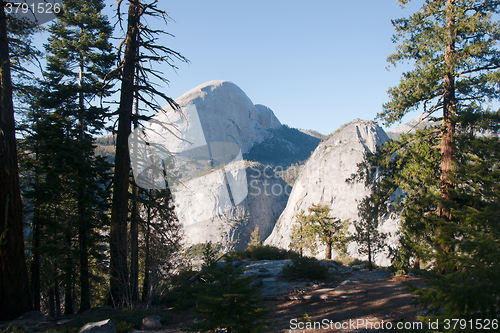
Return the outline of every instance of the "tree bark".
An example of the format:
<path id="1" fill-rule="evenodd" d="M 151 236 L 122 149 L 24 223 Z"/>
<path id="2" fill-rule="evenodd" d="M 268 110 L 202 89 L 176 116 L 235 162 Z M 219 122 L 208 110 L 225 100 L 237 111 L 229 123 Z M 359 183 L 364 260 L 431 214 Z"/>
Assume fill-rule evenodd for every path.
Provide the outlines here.
<path id="1" fill-rule="evenodd" d="M 33 224 L 33 243 L 32 247 L 33 257 L 31 268 L 31 282 L 33 290 L 33 309 L 39 311 L 40 311 L 41 290 L 40 289 L 40 254 L 39 250 L 40 244 L 40 235 L 39 214 L 36 203 L 35 201 Z M 37 176 L 34 177 L 38 178 Z"/>
<path id="2" fill-rule="evenodd" d="M 453 166 L 455 121 L 454 118 L 456 111 L 454 66 L 456 33 L 455 22 L 455 18 L 453 14 L 453 0 L 447 0 L 446 9 L 448 38 L 445 53 L 445 65 L 446 71 L 443 83 L 444 92 L 443 93 L 443 117 L 441 129 L 442 138 L 441 145 L 441 162 L 440 167 L 441 171 L 440 180 L 440 193 L 443 200 L 439 203 L 438 212 L 439 216 L 451 221 L 452 217 L 451 211 L 449 207 L 450 197 L 450 191 L 453 187 L 453 183 L 451 179 L 451 171 Z M 441 239 L 440 246 L 442 251 L 448 252 L 452 250 Z M 437 264 L 438 270 L 441 274 L 445 274 L 445 269 L 444 264 L 438 261 Z M 437 231 L 438 238 L 449 237 L 444 235 L 442 226 L 440 224 Z"/>
<path id="3" fill-rule="evenodd" d="M 36 143 L 35 152 L 37 163 L 34 171 L 35 175 L 34 188 L 35 194 L 34 203 L 33 224 L 32 222 L 33 232 L 32 251 L 33 255 L 31 269 L 31 281 L 33 296 L 33 306 L 34 310 L 40 311 L 41 294 L 40 267 L 40 213 L 38 200 L 39 178 L 38 164 L 39 154 L 38 143 Z"/>
<path id="4" fill-rule="evenodd" d="M 445 52 L 445 66 L 447 70 L 445 74 L 443 85 L 444 89 L 443 100 L 443 117 L 442 124 L 441 161 L 440 192 L 445 203 L 450 200 L 450 189 L 454 186 L 450 178 L 450 174 L 453 164 L 454 137 L 455 127 L 454 116 L 456 112 L 455 98 L 454 65 L 456 32 L 455 31 L 455 19 L 452 14 L 453 0 L 447 0 L 447 9 L 448 17 L 447 21 L 448 39 Z M 451 213 L 446 205 L 440 206 L 440 214 L 448 219 L 451 219 Z"/>
<path id="5" fill-rule="evenodd" d="M 147 223 L 145 239 L 145 256 L 144 275 L 143 286 L 142 301 L 145 303 L 149 295 L 150 275 L 150 256 L 149 252 L 150 248 L 150 225 L 151 213 L 151 209 L 148 205 L 147 210 Z"/>
<path id="6" fill-rule="evenodd" d="M 54 287 L 55 303 L 56 309 L 55 307 L 57 317 L 61 316 L 61 304 L 60 299 L 59 282 L 58 277 L 59 271 L 56 264 L 56 266 L 54 272 L 55 272 L 54 281 Z"/>
<path id="7" fill-rule="evenodd" d="M 24 246 L 22 212 L 22 203 L 20 193 L 19 175 L 16 145 L 14 111 L 12 99 L 12 87 L 10 71 L 10 63 L 5 10 L 3 6 L 0 12 L 0 320 L 11 320 L 32 309 L 32 301 L 30 291 L 28 274 L 24 252 Z"/>
<path id="8" fill-rule="evenodd" d="M 88 231 L 89 227 L 86 217 L 85 190 L 85 181 L 86 176 L 83 167 L 85 164 L 85 153 L 81 151 L 80 161 L 78 169 L 78 177 L 81 184 L 78 189 L 78 208 L 79 230 L 78 229 L 79 247 L 80 273 L 79 279 L 80 281 L 80 305 L 79 312 L 83 312 L 90 309 L 90 290 L 89 271 L 88 248 Z M 84 118 L 85 107 L 84 103 L 83 84 L 83 76 L 84 68 L 83 59 L 80 59 L 80 70 L 79 85 L 80 89 L 79 94 L 79 127 L 78 140 L 82 146 L 85 139 L 86 126 Z"/>
<path id="9" fill-rule="evenodd" d="M 53 318 L 56 316 L 55 309 L 55 296 L 54 287 L 52 286 L 50 286 L 48 292 L 48 298 L 49 306 L 48 304 L 49 312 L 49 316 Z"/>
<path id="10" fill-rule="evenodd" d="M 127 36 L 125 42 L 125 50 L 123 62 L 121 91 L 120 98 L 118 128 L 116 142 L 115 169 L 113 187 L 113 193 L 110 238 L 110 293 L 109 304 L 115 307 L 120 307 L 126 304 L 126 293 L 128 273 L 127 256 L 127 228 L 128 206 L 128 191 L 130 167 L 130 159 L 128 147 L 128 137 L 131 131 L 131 123 L 134 94 L 134 76 L 138 44 L 137 39 L 139 15 L 139 0 L 129 0 Z"/>
<path id="11" fill-rule="evenodd" d="M 329 241 L 327 241 L 326 246 L 325 255 L 325 259 L 328 260 L 332 259 L 332 243 L 329 239 Z"/>
<path id="12" fill-rule="evenodd" d="M 64 276 L 65 292 L 64 314 L 69 315 L 73 314 L 73 271 L 73 264 L 71 254 L 71 234 L 68 225 L 68 229 L 66 231 L 66 241 L 67 251 Z"/>
<path id="13" fill-rule="evenodd" d="M 371 243 L 368 243 L 368 267 L 369 271 L 372 271 L 373 270 L 372 259 L 372 252 Z"/>
<path id="14" fill-rule="evenodd" d="M 138 227 L 139 211 L 137 199 L 138 197 L 138 187 L 134 182 L 132 185 L 132 196 L 133 198 L 131 214 L 132 214 L 131 221 L 130 230 L 131 252 L 130 277 L 131 283 L 131 290 L 132 302 L 135 304 L 139 299 L 139 293 L 138 289 L 139 283 L 139 247 L 138 243 L 139 231 Z M 138 111 L 139 105 L 138 92 L 139 91 L 135 90 L 135 97 L 134 114 L 138 117 L 139 109 Z M 134 129 L 138 128 L 138 122 L 137 118 L 134 118 Z M 138 67 L 136 70 L 136 79 L 138 76 Z"/>

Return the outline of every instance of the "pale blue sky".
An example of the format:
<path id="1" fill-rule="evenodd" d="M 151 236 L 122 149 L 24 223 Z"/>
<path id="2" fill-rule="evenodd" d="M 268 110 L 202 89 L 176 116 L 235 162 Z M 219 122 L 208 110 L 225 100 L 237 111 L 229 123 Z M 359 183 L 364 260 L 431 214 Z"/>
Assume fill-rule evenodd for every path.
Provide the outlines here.
<path id="1" fill-rule="evenodd" d="M 407 9 L 403 9 L 393 0 L 322 0 L 306 1 L 262 0 L 246 1 L 224 0 L 184 0 L 180 1 L 162 1 L 162 6 L 174 20 L 167 28 L 176 38 L 165 38 L 166 45 L 180 52 L 191 61 L 190 65 L 179 63 L 177 74 L 166 68 L 165 73 L 171 82 L 166 93 L 175 98 L 205 81 L 219 79 L 229 80 L 238 85 L 254 103 L 263 104 L 271 108 L 282 123 L 299 128 L 313 129 L 328 135 L 342 125 L 356 118 L 373 119 L 382 109 L 382 104 L 388 100 L 387 89 L 398 84 L 403 65 L 388 71 L 386 59 L 396 48 L 391 40 L 394 30 L 390 20 L 405 16 L 418 8 L 418 0 Z"/>
<path id="2" fill-rule="evenodd" d="M 176 98 L 194 87 L 211 80 L 229 80 L 239 86 L 255 104 L 262 104 L 271 108 L 282 123 L 293 127 L 316 130 L 327 135 L 342 125 L 357 118 L 372 120 L 382 109 L 382 104 L 388 101 L 387 89 L 398 84 L 402 70 L 410 68 L 402 65 L 388 71 L 386 59 L 396 49 L 391 40 L 394 31 L 390 20 L 406 16 L 418 9 L 421 0 L 414 0 L 407 9 L 401 9 L 395 0 L 258 0 L 248 1 L 226 0 L 161 0 L 159 6 L 168 12 L 175 22 L 170 22 L 165 30 L 176 37 L 163 36 L 158 42 L 179 52 L 190 60 L 190 64 L 176 62 L 179 68 L 176 72 L 166 65 L 159 68 L 170 81 L 170 86 L 163 87 L 168 96 Z M 110 7 L 116 0 L 106 0 L 107 7 L 105 12 L 113 23 L 116 4 Z M 156 28 L 166 28 L 157 21 L 149 20 Z M 408 121 L 418 115 L 415 111 L 403 120 Z"/>

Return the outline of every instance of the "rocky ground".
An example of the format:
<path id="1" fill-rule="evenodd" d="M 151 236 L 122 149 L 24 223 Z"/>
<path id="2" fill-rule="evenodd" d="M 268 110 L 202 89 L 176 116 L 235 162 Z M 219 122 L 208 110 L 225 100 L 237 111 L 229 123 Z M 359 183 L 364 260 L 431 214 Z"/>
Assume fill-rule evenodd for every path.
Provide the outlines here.
<path id="1" fill-rule="evenodd" d="M 325 282 L 307 282 L 303 281 L 291 282 L 283 280 L 279 275 L 281 268 L 291 261 L 283 260 L 281 261 L 260 261 L 250 262 L 245 275 L 253 276 L 262 289 L 263 304 L 270 312 L 268 320 L 270 326 L 265 332 L 341 332 L 345 333 L 366 332 L 397 332 L 396 325 L 418 325 L 417 314 L 419 309 L 412 305 L 414 296 L 408 291 L 404 283 L 408 283 L 422 288 L 426 285 L 422 278 L 410 277 L 397 277 L 384 270 L 377 270 L 371 271 L 335 265 L 332 261 L 330 271 L 336 277 Z M 182 313 L 173 316 L 171 324 L 163 328 L 163 332 L 180 333 L 187 319 Z M 387 328 L 393 326 L 392 330 Z"/>
<path id="2" fill-rule="evenodd" d="M 268 321 L 270 326 L 265 332 L 341 332 L 345 333 L 370 332 L 400 332 L 397 325 L 407 325 L 419 325 L 416 317 L 419 309 L 412 306 L 413 297 L 404 283 L 408 283 L 421 287 L 425 287 L 425 282 L 422 278 L 410 277 L 397 277 L 384 270 L 369 271 L 356 267 L 352 268 L 329 262 L 329 272 L 332 278 L 323 282 L 286 281 L 278 275 L 285 264 L 289 264 L 290 260 L 264 260 L 238 263 L 247 267 L 245 274 L 255 278 L 255 284 L 261 288 L 263 304 L 269 311 Z M 186 312 L 179 313 L 167 308 L 163 310 L 169 312 L 169 320 L 155 330 L 167 333 L 180 333 L 190 319 L 190 314 Z M 26 331 L 34 332 L 45 331 L 43 324 L 50 320 L 34 315 L 28 320 L 19 319 L 15 324 Z M 4 331 L 8 323 L 0 323 L 0 332 Z M 72 319 L 58 319 L 63 321 Z"/>

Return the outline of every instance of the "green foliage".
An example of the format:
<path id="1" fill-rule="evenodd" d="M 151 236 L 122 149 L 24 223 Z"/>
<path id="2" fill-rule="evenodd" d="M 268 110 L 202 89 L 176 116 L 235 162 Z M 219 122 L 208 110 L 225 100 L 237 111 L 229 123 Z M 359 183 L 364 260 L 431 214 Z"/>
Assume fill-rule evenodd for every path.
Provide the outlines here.
<path id="1" fill-rule="evenodd" d="M 451 1 L 434 0 L 425 2 L 419 11 L 406 18 L 392 20 L 396 33 L 392 40 L 399 43 L 394 54 L 388 56 L 388 61 L 394 66 L 400 62 L 409 62 L 414 64 L 414 70 L 404 73 L 399 85 L 388 90 L 391 101 L 386 103 L 379 117 L 389 124 L 400 121 L 405 114 L 422 106 L 427 113 L 431 114 L 441 109 L 445 77 L 451 72 L 455 81 L 456 107 L 460 118 L 465 111 L 477 114 L 487 111 L 489 98 L 498 99 L 497 83 L 500 77 L 497 43 L 500 38 L 500 24 L 493 17 L 498 11 L 498 1 L 483 3 L 471 0 Z M 454 51 L 445 56 L 446 48 L 453 43 Z M 454 18 L 454 24 L 449 26 L 449 18 Z"/>
<path id="2" fill-rule="evenodd" d="M 266 165 L 287 167 L 295 163 L 299 163 L 308 159 L 314 149 L 318 146 L 320 139 L 313 137 L 293 128 L 284 125 L 278 128 L 268 130 L 273 134 L 258 144 L 253 145 L 249 152 L 243 155 L 244 159 L 258 162 Z M 286 148 L 290 146 L 294 147 L 294 149 Z"/>
<path id="3" fill-rule="evenodd" d="M 314 204 L 308 209 L 308 215 L 302 210 L 296 215 L 297 224 L 293 226 L 291 240 L 292 248 L 302 253 L 303 249 L 309 249 L 314 256 L 317 251 L 316 239 L 317 239 L 326 246 L 326 251 L 325 255 L 326 259 L 331 259 L 332 247 L 341 253 L 345 252 L 347 240 L 346 233 L 346 222 L 330 216 L 331 209 L 326 205 Z"/>
<path id="4" fill-rule="evenodd" d="M 74 320 L 62 325 L 47 326 L 44 330 L 45 332 L 76 333 L 81 329 L 82 323 L 98 322 L 103 320 L 110 319 L 112 320 L 116 329 L 117 333 L 126 333 L 134 329 L 141 329 L 143 318 L 153 315 L 159 315 L 162 322 L 168 322 L 170 319 L 170 315 L 164 312 L 155 310 L 147 310 L 143 308 L 135 308 L 137 309 L 117 310 L 92 309 L 84 314 L 78 316 L 78 320 Z"/>
<path id="5" fill-rule="evenodd" d="M 258 246 L 262 244 L 261 238 L 259 234 L 259 228 L 258 225 L 252 233 L 251 232 L 250 240 L 248 244 L 248 246 Z"/>
<path id="6" fill-rule="evenodd" d="M 379 220 L 386 212 L 386 193 L 381 192 L 381 184 L 379 176 L 380 174 L 379 170 L 368 163 L 360 163 L 359 167 L 364 179 L 365 185 L 370 189 L 372 193 L 366 197 L 362 199 L 358 206 L 360 221 L 354 221 L 355 232 L 351 235 L 350 240 L 358 244 L 358 252 L 368 256 L 368 268 L 372 271 L 372 264 L 375 254 L 381 251 L 385 248 L 385 240 L 387 235 L 379 231 Z M 352 178 L 346 181 L 351 182 Z M 356 179 L 356 174 L 352 176 Z"/>
<path id="7" fill-rule="evenodd" d="M 235 268 L 233 265 L 229 264 L 221 268 L 212 267 L 205 270 L 201 273 L 203 280 L 207 282 L 199 287 L 199 292 L 195 294 L 196 300 L 196 305 L 193 311 L 194 316 L 200 320 L 189 327 L 188 332 L 215 332 L 219 329 L 226 329 L 227 332 L 260 332 L 268 326 L 263 322 L 267 314 L 264 308 L 259 306 L 260 298 L 255 295 L 257 288 L 250 286 L 251 278 L 247 277 L 242 277 L 243 270 Z"/>
<path id="8" fill-rule="evenodd" d="M 217 252 L 215 248 L 213 247 L 211 242 L 207 242 L 204 246 L 202 260 L 203 258 L 203 267 L 209 267 L 213 266 L 216 262 L 217 258 Z"/>
<path id="9" fill-rule="evenodd" d="M 293 225 L 292 230 L 290 248 L 296 251 L 301 255 L 302 255 L 305 248 L 310 251 L 312 255 L 317 255 L 317 236 L 313 229 L 309 226 L 308 221 L 308 216 L 306 216 L 304 210 L 301 210 L 296 216 L 296 220 L 298 223 Z"/>
<path id="10" fill-rule="evenodd" d="M 2 330 L 0 328 L 0 333 L 25 333 L 26 331 L 18 326 L 16 325 L 13 326 L 9 325 L 7 327 Z"/>
<path id="11" fill-rule="evenodd" d="M 184 255 L 188 260 L 199 259 L 203 260 L 204 262 L 204 257 L 206 253 L 208 246 L 211 252 L 213 252 L 212 255 L 218 258 L 222 253 L 223 248 L 221 244 L 220 243 L 216 243 L 214 244 L 210 242 L 206 242 L 208 243 L 201 243 L 195 244 L 184 250 Z"/>
<path id="12" fill-rule="evenodd" d="M 409 17 L 392 21 L 396 29 L 395 41 L 399 43 L 397 51 L 387 59 L 393 64 L 403 61 L 414 63 L 414 70 L 404 73 L 399 85 L 389 90 L 390 101 L 384 105 L 383 112 L 377 116 L 388 124 L 399 121 L 408 112 L 422 107 L 428 116 L 443 111 L 442 124 L 439 128 L 419 131 L 414 135 L 404 135 L 397 141 L 390 142 L 371 158 L 372 166 L 378 169 L 380 184 L 378 194 L 387 204 L 386 212 L 391 207 L 401 215 L 401 236 L 394 266 L 407 271 L 411 268 L 411 260 L 429 265 L 434 276 L 429 282 L 432 287 L 421 291 L 419 301 L 425 304 L 430 311 L 429 315 L 441 318 L 499 318 L 498 303 L 500 288 L 497 276 L 499 272 L 499 233 L 497 217 L 500 213 L 498 179 L 499 149 L 498 138 L 491 135 L 498 133 L 500 112 L 491 112 L 491 102 L 499 100 L 500 58 L 498 44 L 500 37 L 500 24 L 496 18 L 500 10 L 500 3 L 496 1 L 481 2 L 469 0 L 461 1 L 435 1 L 425 1 L 420 10 Z M 404 193 L 397 201 L 388 199 L 399 188 Z"/>
<path id="13" fill-rule="evenodd" d="M 95 154 L 93 136 L 103 130 L 108 110 L 102 107 L 99 99 L 112 93 L 110 86 L 104 83 L 104 78 L 109 72 L 115 58 L 109 39 L 113 29 L 101 11 L 104 6 L 103 1 L 95 0 L 83 2 L 69 0 L 64 2 L 65 9 L 55 22 L 50 25 L 48 43 L 45 47 L 47 64 L 41 80 L 22 96 L 23 102 L 30 106 L 25 115 L 24 127 L 28 133 L 20 143 L 20 163 L 26 212 L 34 232 L 31 244 L 33 284 L 40 282 L 40 290 L 36 291 L 35 302 L 39 302 L 41 292 L 42 307 L 55 315 L 60 309 L 54 309 L 54 303 L 60 303 L 48 295 L 61 296 L 54 291 L 62 281 L 64 288 L 64 308 L 66 315 L 74 312 L 73 288 L 77 281 L 81 282 L 80 290 L 87 296 L 95 294 L 104 282 L 103 278 L 107 270 L 103 264 L 106 249 L 105 240 L 110 191 L 111 166 Z M 90 308 L 90 300 L 88 296 L 81 303 L 82 308 Z"/>
<path id="14" fill-rule="evenodd" d="M 300 257 L 300 258 L 292 260 L 292 264 L 288 264 L 283 267 L 281 274 L 285 279 L 292 280 L 306 279 L 311 280 L 325 280 L 328 276 L 328 266 L 314 258 Z"/>
<path id="15" fill-rule="evenodd" d="M 299 318 L 297 318 L 299 323 L 300 322 L 302 323 L 311 322 L 312 320 L 312 319 L 310 315 L 306 313 L 305 313 Z"/>
<path id="16" fill-rule="evenodd" d="M 251 246 L 247 247 L 245 251 L 234 251 L 229 253 L 226 257 L 226 261 L 243 260 L 247 259 L 254 260 L 274 260 L 297 259 L 300 255 L 294 251 L 282 249 L 273 246 L 265 245 L 259 245 L 257 246 Z"/>
<path id="17" fill-rule="evenodd" d="M 118 333 L 126 333 L 130 331 L 134 328 L 134 325 L 130 323 L 125 321 L 122 321 L 115 324 L 114 325 L 117 332 Z"/>

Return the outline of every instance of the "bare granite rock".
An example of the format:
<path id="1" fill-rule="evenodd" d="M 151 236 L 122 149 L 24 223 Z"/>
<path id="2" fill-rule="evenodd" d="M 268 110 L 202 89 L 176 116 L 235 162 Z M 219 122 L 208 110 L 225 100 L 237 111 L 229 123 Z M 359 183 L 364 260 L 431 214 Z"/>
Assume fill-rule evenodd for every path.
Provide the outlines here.
<path id="1" fill-rule="evenodd" d="M 116 333 L 116 330 L 114 325 L 111 319 L 101 321 L 97 322 L 88 323 L 81 328 L 79 332 L 80 333 Z"/>
<path id="2" fill-rule="evenodd" d="M 152 315 L 142 319 L 142 325 L 141 329 L 144 330 L 153 330 L 161 328 L 161 320 L 160 316 L 156 315 Z"/>
<path id="3" fill-rule="evenodd" d="M 188 182 L 185 188 L 175 194 L 176 209 L 179 219 L 185 230 L 185 240 L 187 245 L 209 242 L 219 242 L 225 245 L 235 242 L 235 249 L 244 249 L 249 241 L 251 233 L 257 229 L 262 241 L 271 233 L 278 218 L 285 207 L 292 188 L 287 184 L 270 169 L 255 162 L 243 161 L 237 161 L 224 167 L 224 172 L 230 180 L 229 183 L 234 185 L 230 196 L 228 196 L 227 186 L 221 180 L 224 176 L 222 171 L 216 171 Z"/>
<path id="4" fill-rule="evenodd" d="M 250 99 L 238 86 L 231 82 L 222 80 L 216 80 L 207 82 L 196 87 L 176 99 L 176 103 L 182 108 L 188 108 L 191 104 L 195 106 L 207 142 L 234 142 L 241 148 L 242 153 L 246 153 L 256 142 L 260 142 L 269 135 L 267 129 L 281 126 L 280 122 L 269 108 L 260 105 L 256 107 Z M 170 107 L 165 106 L 166 113 L 159 112 L 156 116 L 159 120 L 167 123 L 173 111 Z"/>
<path id="5" fill-rule="evenodd" d="M 306 163 L 293 187 L 286 207 L 275 226 L 270 236 L 266 239 L 265 244 L 272 245 L 287 249 L 290 245 L 291 230 L 295 222 L 295 217 L 300 210 L 306 211 L 313 204 L 326 204 L 332 209 L 332 215 L 341 219 L 354 221 L 358 219 L 358 202 L 371 192 L 361 183 L 348 184 L 345 180 L 357 171 L 357 164 L 361 162 L 366 151 L 374 152 L 378 146 L 389 140 L 384 130 L 371 121 L 357 120 L 340 128 L 319 145 Z M 395 243 L 399 219 L 392 215 L 381 222 L 379 229 L 390 234 L 388 243 Z M 377 265 L 390 265 L 387 253 L 381 253 L 374 258 Z M 348 254 L 353 257 L 364 259 L 365 258 L 357 253 L 358 245 L 352 242 L 348 247 Z M 324 247 L 319 247 L 318 258 L 324 258 Z M 349 231 L 355 230 L 351 224 Z"/>

